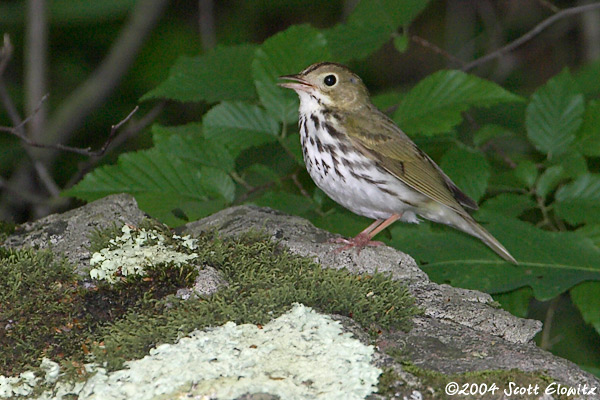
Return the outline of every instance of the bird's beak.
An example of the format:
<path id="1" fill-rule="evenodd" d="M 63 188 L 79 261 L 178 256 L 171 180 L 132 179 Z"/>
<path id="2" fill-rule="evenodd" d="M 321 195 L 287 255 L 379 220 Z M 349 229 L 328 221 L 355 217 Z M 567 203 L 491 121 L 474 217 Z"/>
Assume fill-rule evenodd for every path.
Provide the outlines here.
<path id="1" fill-rule="evenodd" d="M 298 91 L 310 92 L 315 87 L 305 80 L 299 77 L 299 75 L 285 75 L 278 78 L 288 80 L 293 82 L 283 82 L 277 83 L 278 86 L 291 89 Z"/>

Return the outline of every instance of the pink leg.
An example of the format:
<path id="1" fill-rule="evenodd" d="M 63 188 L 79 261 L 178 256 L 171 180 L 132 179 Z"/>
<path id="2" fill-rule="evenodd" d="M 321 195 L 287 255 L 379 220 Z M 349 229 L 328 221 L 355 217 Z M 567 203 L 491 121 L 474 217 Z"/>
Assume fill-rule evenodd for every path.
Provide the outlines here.
<path id="1" fill-rule="evenodd" d="M 385 243 L 378 241 L 371 241 L 372 238 L 384 229 L 400 218 L 402 214 L 394 214 L 385 220 L 379 219 L 375 221 L 355 237 L 350 239 L 339 238 L 332 240 L 337 243 L 343 243 L 347 245 L 334 250 L 340 252 L 356 246 L 358 255 L 365 246 L 370 246 L 374 247 L 383 245 Z"/>

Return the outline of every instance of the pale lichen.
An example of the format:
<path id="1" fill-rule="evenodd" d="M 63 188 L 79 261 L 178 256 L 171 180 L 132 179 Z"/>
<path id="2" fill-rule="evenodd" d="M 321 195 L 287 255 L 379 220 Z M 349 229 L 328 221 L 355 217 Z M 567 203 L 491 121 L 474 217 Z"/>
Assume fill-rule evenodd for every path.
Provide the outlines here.
<path id="1" fill-rule="evenodd" d="M 175 245 L 166 239 L 164 235 L 155 230 L 133 229 L 126 224 L 121 228 L 122 235 L 111 239 L 108 246 L 94 253 L 90 260 L 91 269 L 90 273 L 91 279 L 105 280 L 111 283 L 118 281 L 119 276 L 140 275 L 145 275 L 147 266 L 163 264 L 179 266 L 199 256 L 194 252 L 188 254 L 178 251 Z M 182 247 L 191 251 L 197 248 L 197 241 L 189 236 L 181 237 L 173 234 L 172 239 Z"/>
<path id="2" fill-rule="evenodd" d="M 53 398 L 59 393 L 64 395 L 77 394 L 79 399 L 116 399 L 189 398 L 201 398 L 205 396 L 222 399 L 233 399 L 248 393 L 268 393 L 288 399 L 362 399 L 375 391 L 381 370 L 370 363 L 374 349 L 351 337 L 351 333 L 343 332 L 341 323 L 300 304 L 295 304 L 292 310 L 263 326 L 248 324 L 237 325 L 231 321 L 222 326 L 205 330 L 197 330 L 173 344 L 163 344 L 151 350 L 147 356 L 138 360 L 127 362 L 125 369 L 110 372 L 98 367 L 95 374 L 83 385 L 73 385 L 69 391 L 63 387 L 55 388 Z M 48 392 L 41 399 L 49 399 Z"/>

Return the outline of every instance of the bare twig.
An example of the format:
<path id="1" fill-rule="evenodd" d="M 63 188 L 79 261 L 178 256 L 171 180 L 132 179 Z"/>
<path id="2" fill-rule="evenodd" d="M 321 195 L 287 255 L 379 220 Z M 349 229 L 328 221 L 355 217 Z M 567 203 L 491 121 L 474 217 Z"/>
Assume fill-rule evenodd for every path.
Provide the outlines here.
<path id="1" fill-rule="evenodd" d="M 3 39 L 3 45 L 0 51 L 0 77 L 2 76 L 5 70 L 12 55 L 13 47 L 10 41 L 10 38 L 8 34 L 4 34 Z"/>
<path id="2" fill-rule="evenodd" d="M 46 132 L 46 112 L 44 102 L 40 101 L 44 96 L 47 91 L 47 79 L 46 75 L 47 63 L 47 49 L 48 37 L 47 14 L 47 0 L 27 0 L 27 20 L 25 32 L 25 44 L 24 48 L 25 52 L 25 88 L 24 92 L 25 102 L 25 114 L 31 116 L 27 126 L 27 136 L 34 141 L 39 141 Z"/>
<path id="3" fill-rule="evenodd" d="M 213 0 L 199 0 L 199 22 L 200 37 L 203 47 L 205 51 L 214 47 L 216 43 L 215 21 L 214 8 L 214 4 Z"/>
<path id="4" fill-rule="evenodd" d="M 100 156 L 106 154 L 112 149 L 117 147 L 128 139 L 134 136 L 148 126 L 162 110 L 166 102 L 159 102 L 144 116 L 117 135 L 112 141 L 107 143 L 96 153 L 100 154 L 93 154 L 86 162 L 79 166 L 78 172 L 69 179 L 65 186 L 65 189 L 70 187 L 77 183 L 88 172 L 100 161 Z M 118 130 L 121 125 L 133 115 L 133 111 L 129 116 L 111 129 L 111 133 L 112 135 L 113 129 Z"/>
<path id="5" fill-rule="evenodd" d="M 34 118 L 36 113 L 41 109 L 42 105 L 48 97 L 48 93 L 42 97 L 42 98 L 38 105 L 35 109 L 32 114 L 27 117 L 14 127 L 4 127 L 0 126 L 0 131 L 9 133 L 17 137 L 29 146 L 33 147 L 58 150 L 69 152 L 92 157 L 98 157 L 104 154 L 106 150 L 115 137 L 116 133 L 121 126 L 131 119 L 131 118 L 139 108 L 137 105 L 125 118 L 115 125 L 111 126 L 111 131 L 108 138 L 100 149 L 96 151 L 92 151 L 90 147 L 86 148 L 78 148 L 64 145 L 59 143 L 55 144 L 47 144 L 39 143 L 25 135 L 21 128 Z"/>
<path id="6" fill-rule="evenodd" d="M 67 141 L 90 113 L 104 103 L 106 99 L 123 77 L 134 60 L 146 37 L 160 16 L 169 0 L 142 0 L 137 2 L 130 14 L 130 18 L 111 48 L 109 53 L 94 73 L 59 106 L 49 123 L 45 142 L 62 143 Z M 56 152 L 47 152 L 39 156 L 50 163 L 56 158 Z"/>
<path id="7" fill-rule="evenodd" d="M 459 65 L 463 66 L 467 63 L 453 55 L 445 50 L 434 44 L 425 39 L 415 35 L 409 36 L 412 41 L 422 46 L 431 50 L 436 53 L 453 62 Z"/>
<path id="8" fill-rule="evenodd" d="M 581 6 L 565 9 L 544 20 L 524 35 L 510 43 L 492 52 L 465 65 L 461 69 L 464 71 L 468 71 L 476 67 L 486 63 L 501 56 L 505 53 L 510 52 L 524 43 L 530 40 L 552 24 L 559 20 L 567 17 L 596 9 L 600 9 L 600 3 L 594 3 Z"/>
<path id="9" fill-rule="evenodd" d="M 556 13 L 560 12 L 560 8 L 546 0 L 537 0 L 537 1 L 541 6 L 550 10 L 551 12 Z"/>

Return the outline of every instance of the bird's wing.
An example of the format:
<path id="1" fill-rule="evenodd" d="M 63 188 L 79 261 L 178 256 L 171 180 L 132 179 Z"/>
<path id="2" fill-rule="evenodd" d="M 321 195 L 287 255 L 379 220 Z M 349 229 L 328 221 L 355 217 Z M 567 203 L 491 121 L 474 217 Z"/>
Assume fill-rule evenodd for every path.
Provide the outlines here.
<path id="1" fill-rule="evenodd" d="M 386 116 L 377 110 L 372 110 L 368 119 L 360 116 L 347 116 L 348 135 L 358 149 L 366 153 L 372 158 L 378 160 L 381 166 L 408 186 L 435 201 L 451 208 L 461 214 L 466 213 L 460 205 L 477 210 L 477 203 L 461 191 L 431 158 L 422 151 Z"/>

